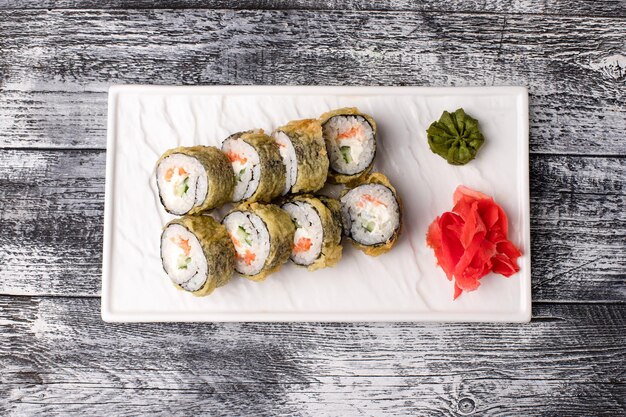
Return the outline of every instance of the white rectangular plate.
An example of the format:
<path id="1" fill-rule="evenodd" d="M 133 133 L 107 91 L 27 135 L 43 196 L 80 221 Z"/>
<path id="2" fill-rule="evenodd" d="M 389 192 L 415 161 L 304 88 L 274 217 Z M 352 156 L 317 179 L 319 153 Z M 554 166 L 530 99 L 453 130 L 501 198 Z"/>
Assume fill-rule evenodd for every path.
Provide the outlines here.
<path id="1" fill-rule="evenodd" d="M 471 321 L 528 322 L 531 314 L 528 155 L 528 94 L 523 87 L 459 88 L 387 87 L 321 87 L 207 86 L 189 87 L 115 86 L 109 91 L 109 108 L 102 297 L 102 318 L 107 321 Z M 380 128 L 375 168 L 388 176 L 404 202 L 403 233 L 395 249 L 379 257 L 368 257 L 344 241 L 344 257 L 336 267 L 312 272 L 289 264 L 260 284 L 237 276 L 208 297 L 196 297 L 175 289 L 162 269 L 159 252 L 160 234 L 165 223 L 173 218 L 161 208 L 152 176 L 157 157 L 172 146 L 219 145 L 230 133 L 260 127 L 268 132 L 292 119 L 313 118 L 328 110 L 352 105 L 375 118 Z M 482 278 L 480 288 L 453 301 L 453 285 L 437 266 L 432 250 L 425 245 L 426 229 L 436 216 L 452 208 L 452 193 L 460 183 L 492 196 L 509 215 L 510 239 L 525 253 L 519 260 L 520 272 L 508 279 L 494 273 Z M 475 160 L 464 166 L 452 166 L 429 150 L 425 129 L 446 110 L 453 111 L 460 107 L 479 120 L 486 142 Z"/>

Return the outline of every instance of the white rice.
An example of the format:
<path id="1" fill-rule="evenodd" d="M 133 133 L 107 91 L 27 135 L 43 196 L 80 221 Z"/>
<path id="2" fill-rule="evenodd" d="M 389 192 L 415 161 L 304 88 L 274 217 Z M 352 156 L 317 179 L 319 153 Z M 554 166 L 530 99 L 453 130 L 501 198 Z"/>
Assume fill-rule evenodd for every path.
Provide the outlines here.
<path id="1" fill-rule="evenodd" d="M 258 188 L 261 168 L 258 154 L 254 147 L 245 142 L 244 140 L 236 138 L 227 138 L 222 145 L 222 150 L 228 157 L 230 161 L 235 175 L 236 181 L 233 199 L 234 203 L 250 198 Z"/>
<path id="2" fill-rule="evenodd" d="M 325 140 L 330 162 L 330 166 L 332 170 L 341 174 L 350 175 L 358 174 L 367 168 L 371 163 L 375 154 L 375 143 L 374 132 L 371 126 L 364 117 L 356 115 L 338 115 L 330 118 L 323 126 L 323 135 Z"/>
<path id="3" fill-rule="evenodd" d="M 190 211 L 193 207 L 201 205 L 205 200 L 208 190 L 208 180 L 206 171 L 201 163 L 193 157 L 187 155 L 175 153 L 165 158 L 159 163 L 156 173 L 159 194 L 164 206 L 170 213 L 180 215 L 184 214 Z"/>
<path id="4" fill-rule="evenodd" d="M 161 257 L 165 271 L 173 282 L 182 286 L 189 291 L 195 291 L 201 288 L 207 280 L 208 272 L 207 261 L 199 241 L 196 236 L 183 226 L 178 224 L 172 224 L 166 228 L 162 234 L 161 241 Z M 185 253 L 185 245 L 181 244 L 181 240 L 190 246 L 189 252 Z"/>
<path id="5" fill-rule="evenodd" d="M 261 218 L 255 214 L 248 212 L 236 211 L 231 213 L 224 218 L 223 223 L 232 239 L 236 251 L 235 270 L 241 274 L 248 275 L 256 275 L 262 270 L 269 255 L 270 247 L 270 238 L 269 233 L 265 224 Z"/>
<path id="6" fill-rule="evenodd" d="M 281 131 L 275 131 L 273 136 L 279 147 L 279 151 L 286 169 L 286 177 L 285 186 L 281 195 L 286 195 L 291 189 L 296 182 L 298 167 L 296 153 L 290 138 L 287 134 Z"/>
<path id="7" fill-rule="evenodd" d="M 296 226 L 296 231 L 294 237 L 294 246 L 290 258 L 297 264 L 307 266 L 311 264 L 318 259 L 321 253 L 323 238 L 323 229 L 319 215 L 316 209 L 308 203 L 297 201 L 284 204 L 282 207 L 291 216 L 292 220 Z M 302 250 L 304 246 L 310 244 L 310 247 L 306 250 Z"/>
<path id="8" fill-rule="evenodd" d="M 390 189 L 381 184 L 365 184 L 351 190 L 341 198 L 341 208 L 344 232 L 354 240 L 359 243 L 370 246 L 386 242 L 399 226 L 399 210 L 398 203 Z"/>
<path id="9" fill-rule="evenodd" d="M 193 277 L 193 278 L 186 282 L 182 284 L 180 284 L 182 288 L 188 291 L 192 292 L 197 291 L 202 288 L 202 287 L 206 282 L 207 277 L 198 274 Z"/>

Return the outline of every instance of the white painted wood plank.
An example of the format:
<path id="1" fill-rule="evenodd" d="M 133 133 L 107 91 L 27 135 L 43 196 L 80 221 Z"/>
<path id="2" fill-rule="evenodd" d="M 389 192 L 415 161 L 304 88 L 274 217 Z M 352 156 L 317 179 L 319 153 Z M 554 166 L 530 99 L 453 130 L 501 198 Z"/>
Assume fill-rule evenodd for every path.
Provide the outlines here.
<path id="1" fill-rule="evenodd" d="M 100 320 L 98 299 L 0 297 L 0 339 L 6 342 L 0 346 L 0 413 L 4 416 L 89 414 L 113 416 L 156 415 L 290 415 L 313 416 L 340 415 L 397 415 L 456 416 L 471 413 L 490 416 L 543 415 L 548 411 L 556 415 L 581 416 L 597 413 L 619 415 L 625 411 L 626 306 L 622 305 L 536 305 L 531 325 L 483 324 L 259 324 L 187 324 L 107 325 Z"/>
<path id="2" fill-rule="evenodd" d="M 531 97 L 531 151 L 545 153 L 624 155 L 623 134 L 626 129 L 626 50 L 623 18 L 605 18 L 424 12 L 383 12 L 283 10 L 261 11 L 193 10 L 39 11 L 0 11 L 0 109 L 0 133 L 3 147 L 54 147 L 104 148 L 107 88 L 114 83 L 197 84 L 464 85 L 529 85 Z"/>
<path id="3" fill-rule="evenodd" d="M 104 2 L 96 0 L 0 0 L 0 8 L 25 9 L 35 8 L 54 9 L 127 9 L 167 9 L 171 8 L 204 9 L 219 9 L 304 10 L 361 10 L 418 11 L 502 13 L 512 14 L 516 13 L 539 14 L 606 16 L 625 16 L 626 11 L 619 0 L 554 0 L 547 2 L 538 2 L 530 0 L 423 0 L 419 1 L 407 0 L 240 0 L 236 2 L 225 0 L 111 0 Z"/>
<path id="4" fill-rule="evenodd" d="M 105 155 L 103 151 L 43 151 L 0 150 L 0 294 L 51 295 L 96 295 L 100 293 Z M 626 158 L 607 158 L 536 155 L 531 158 L 531 221 L 533 272 L 533 300 L 601 301 L 624 301 L 626 296 L 623 290 L 626 267 L 626 198 L 623 187 L 623 179 L 626 175 Z"/>

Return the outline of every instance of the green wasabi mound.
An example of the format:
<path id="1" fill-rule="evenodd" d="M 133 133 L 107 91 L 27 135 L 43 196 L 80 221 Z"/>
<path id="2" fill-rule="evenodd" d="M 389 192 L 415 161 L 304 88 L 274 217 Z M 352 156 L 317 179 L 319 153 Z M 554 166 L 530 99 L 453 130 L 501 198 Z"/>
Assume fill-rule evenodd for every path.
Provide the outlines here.
<path id="1" fill-rule="evenodd" d="M 445 110 L 438 121 L 433 122 L 427 130 L 428 143 L 431 151 L 445 159 L 449 164 L 456 165 L 464 165 L 475 158 L 478 151 L 483 144 L 485 140 L 479 128 L 478 121 L 465 113 L 463 109 L 459 108 L 453 114 Z"/>

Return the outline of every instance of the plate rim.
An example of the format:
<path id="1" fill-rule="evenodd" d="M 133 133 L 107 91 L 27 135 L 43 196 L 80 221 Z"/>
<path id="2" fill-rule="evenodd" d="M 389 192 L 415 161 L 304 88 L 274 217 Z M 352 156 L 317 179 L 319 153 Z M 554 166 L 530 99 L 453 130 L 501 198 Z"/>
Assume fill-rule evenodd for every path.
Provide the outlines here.
<path id="1" fill-rule="evenodd" d="M 121 84 L 109 86 L 107 105 L 107 131 L 102 268 L 101 295 L 101 317 L 103 321 L 112 323 L 161 322 L 327 322 L 346 323 L 369 322 L 462 323 L 478 322 L 485 323 L 529 323 L 532 317 L 532 279 L 530 227 L 529 106 L 528 88 L 524 86 L 467 86 L 457 87 L 441 86 L 343 86 L 321 85 L 317 86 L 273 85 L 172 85 Z M 153 312 L 131 313 L 115 312 L 111 307 L 112 296 L 110 270 L 113 227 L 112 219 L 115 167 L 115 157 L 117 118 L 117 102 L 120 93 L 187 94 L 192 92 L 198 95 L 211 94 L 290 95 L 377 95 L 415 95 L 419 94 L 436 95 L 458 94 L 461 90 L 463 95 L 516 95 L 520 109 L 518 113 L 521 159 L 521 179 L 524 238 L 529 248 L 524 254 L 527 272 L 519 278 L 525 281 L 521 288 L 520 300 L 522 305 L 520 310 L 512 313 L 500 313 L 496 316 L 489 312 L 473 313 L 467 318 L 467 312 L 447 312 L 437 311 L 435 319 L 424 318 L 425 313 L 371 313 L 355 312 L 213 313 L 209 314 L 194 312 L 163 313 Z"/>

